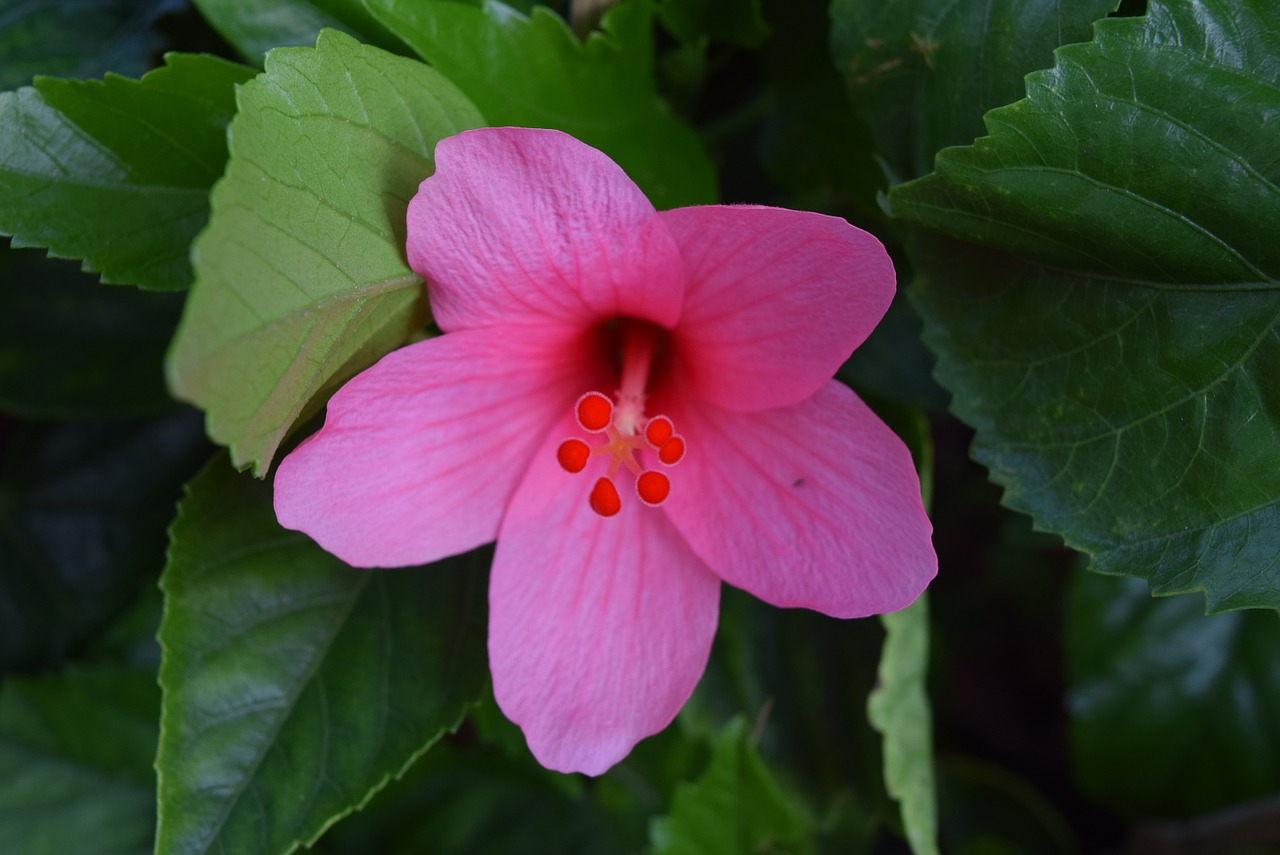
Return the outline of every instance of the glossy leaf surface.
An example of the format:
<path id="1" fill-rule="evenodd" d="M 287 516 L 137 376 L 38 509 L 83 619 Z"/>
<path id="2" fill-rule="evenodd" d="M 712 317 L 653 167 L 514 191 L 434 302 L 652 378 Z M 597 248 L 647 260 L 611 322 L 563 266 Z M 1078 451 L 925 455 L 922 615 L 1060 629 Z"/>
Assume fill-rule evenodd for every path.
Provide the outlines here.
<path id="1" fill-rule="evenodd" d="M 1101 572 L 1143 576 L 1157 593 L 1204 590 L 1210 610 L 1280 605 L 1280 384 L 1280 247 L 1271 224 L 1280 221 L 1280 125 L 1270 119 L 1280 110 L 1280 22 L 1266 0 L 1238 3 L 1151 2 L 1148 16 L 1102 21 L 1095 42 L 1061 49 L 1054 69 L 1030 76 L 1027 99 L 986 117 L 991 136 L 940 155 L 937 173 L 894 189 L 888 198 L 896 217 L 1000 250 L 996 251 L 919 239 L 913 253 L 921 275 L 914 293 L 926 319 L 926 336 L 940 357 L 938 377 L 955 395 L 954 411 L 978 430 L 974 453 L 1006 489 L 1005 501 L 1092 556 Z"/>
<path id="2" fill-rule="evenodd" d="M 654 88 L 652 9 L 649 0 L 634 0 L 611 8 L 602 21 L 602 29 L 580 42 L 562 18 L 544 7 L 535 7 L 528 17 L 495 0 L 478 4 L 408 0 L 370 0 L 370 7 L 383 22 L 454 83 L 474 102 L 491 124 L 561 129 L 611 156 L 661 209 L 715 201 L 716 189 L 711 164 L 693 132 L 673 116 Z"/>
<path id="3" fill-rule="evenodd" d="M 355 570 L 321 550 L 303 534 L 281 530 L 274 518 L 270 486 L 233 471 L 221 454 L 191 483 L 171 532 L 170 561 L 161 583 L 167 600 L 161 630 L 162 737 L 156 765 L 160 775 L 158 850 L 167 853 L 285 853 L 316 838 L 329 824 L 358 807 L 460 721 L 466 707 L 481 696 L 487 675 L 484 647 L 485 570 L 466 558 L 401 570 Z"/>
<path id="4" fill-rule="evenodd" d="M 136 285 L 156 291 L 186 288 L 191 276 L 188 253 L 191 240 L 208 219 L 209 188 L 222 173 L 226 159 L 226 125 L 234 110 L 234 86 L 252 77 L 252 70 L 210 56 L 169 54 L 166 65 L 135 81 L 109 74 L 104 81 L 75 81 L 44 77 L 15 92 L 0 93 L 0 233 L 13 235 L 13 247 L 45 247 L 56 257 L 84 259 L 84 269 L 101 273 L 104 282 Z"/>

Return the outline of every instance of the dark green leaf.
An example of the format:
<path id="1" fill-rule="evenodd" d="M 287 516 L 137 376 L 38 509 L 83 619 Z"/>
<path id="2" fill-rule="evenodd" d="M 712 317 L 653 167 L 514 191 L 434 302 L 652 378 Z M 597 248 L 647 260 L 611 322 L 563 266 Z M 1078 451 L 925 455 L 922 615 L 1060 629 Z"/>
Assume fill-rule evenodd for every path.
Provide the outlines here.
<path id="1" fill-rule="evenodd" d="M 197 276 L 167 367 L 174 393 L 207 409 L 210 437 L 230 446 L 235 466 L 264 474 L 280 442 L 293 425 L 323 405 L 323 392 L 337 387 L 425 325 L 428 309 L 421 279 L 408 268 L 404 255 L 405 211 L 420 182 L 433 171 L 432 153 L 437 140 L 483 123 L 478 113 L 448 81 L 420 62 L 393 56 L 335 31 L 325 31 L 315 48 L 278 49 L 268 59 L 266 73 L 238 92 L 240 111 L 231 125 L 231 159 L 226 176 L 213 191 L 211 224 L 195 243 L 193 254 Z"/>
<path id="2" fill-rule="evenodd" d="M 728 42 L 749 47 L 758 47 L 768 38 L 770 31 L 764 17 L 761 0 L 659 0 L 656 13 L 664 27 L 678 39 L 685 42 L 704 40 Z"/>
<path id="3" fill-rule="evenodd" d="M 1280 790 L 1280 757 L 1274 747 L 1280 743 L 1280 619 L 1273 612 L 1251 611 L 1205 617 L 1194 598 L 1151 599 L 1141 581 L 1079 573 L 1069 599 L 1068 656 L 1071 683 L 1070 704 L 1075 765 L 1081 784 L 1089 796 L 1120 812 L 1175 816 L 1210 811 Z"/>
<path id="4" fill-rule="evenodd" d="M 361 0 L 194 0 L 196 6 L 213 27 L 248 59 L 259 64 L 265 51 L 280 46 L 308 46 L 314 44 L 320 32 L 326 28 L 337 29 L 355 37 L 363 42 L 394 50 L 400 43 L 368 13 Z"/>
<path id="5" fill-rule="evenodd" d="M 34 418 L 144 415 L 174 405 L 164 386 L 161 362 L 181 310 L 181 295 L 102 288 L 95 278 L 81 273 L 73 262 L 48 259 L 33 251 L 9 251 L 0 240 L 0 273 L 6 281 L 0 289 L 0 410 Z"/>
<path id="6" fill-rule="evenodd" d="M 678 788 L 670 814 L 652 823 L 651 834 L 654 855 L 736 855 L 752 852 L 778 852 L 801 853 L 814 851 L 810 822 L 782 791 L 752 744 L 744 719 L 736 717 L 724 730 L 716 742 L 710 766 L 698 781 Z"/>
<path id="7" fill-rule="evenodd" d="M 171 532 L 170 561 L 161 582 L 167 599 L 160 635 L 164 658 L 159 679 L 164 690 L 160 751 L 156 762 L 160 777 L 159 851 L 172 855 L 191 853 L 285 853 L 318 837 L 329 824 L 358 807 L 460 721 L 465 709 L 481 695 L 487 677 L 484 644 L 485 573 L 474 559 L 453 559 L 434 566 L 394 570 L 358 570 L 345 565 L 299 533 L 282 530 L 275 521 L 269 484 L 236 475 L 221 455 L 191 483 Z"/>
<path id="8" fill-rule="evenodd" d="M 940 155 L 936 174 L 896 188 L 889 197 L 895 216 L 1019 254 L 1021 258 L 921 240 L 913 254 L 921 275 L 914 292 L 939 361 L 938 378 L 955 394 L 955 412 L 979 431 L 973 453 L 1006 489 L 1005 501 L 1092 556 L 1101 572 L 1143 576 L 1159 594 L 1204 590 L 1210 610 L 1280 604 L 1280 383 L 1280 247 L 1272 225 L 1280 220 L 1280 124 L 1270 120 L 1280 108 L 1280 23 L 1269 0 L 1235 3 L 1152 0 L 1148 17 L 1102 21 L 1095 43 L 1061 49 L 1054 69 L 1028 78 L 1029 99 L 988 115 L 991 137 Z"/>
<path id="9" fill-rule="evenodd" d="M 716 734 L 725 721 L 740 715 L 758 723 L 761 752 L 822 820 L 823 840 L 839 844 L 845 852 L 868 852 L 885 815 L 896 809 L 884 791 L 880 738 L 866 720 L 866 701 L 876 679 L 877 661 L 883 635 L 877 620 L 839 621 L 802 609 L 777 609 L 727 585 L 723 590 L 719 630 L 708 667 L 692 699 L 681 712 L 680 723 L 708 736 Z"/>
<path id="10" fill-rule="evenodd" d="M 713 201 L 716 193 L 713 168 L 694 133 L 671 114 L 654 89 L 651 0 L 630 0 L 611 9 L 602 20 L 602 29 L 580 42 L 561 18 L 545 8 L 535 8 L 528 18 L 495 0 L 476 5 L 436 0 L 369 0 L 370 9 L 389 27 L 460 88 L 476 105 L 491 124 L 553 128 L 564 131 L 610 155 L 661 209 Z"/>
<path id="11" fill-rule="evenodd" d="M 937 815 L 932 743 L 932 720 L 925 684 L 929 655 L 929 617 L 927 595 L 923 595 L 905 610 L 880 616 L 887 633 L 880 661 L 878 685 L 868 699 L 867 711 L 870 722 L 884 736 L 884 771 L 887 790 L 899 803 L 907 839 L 915 855 L 937 854 Z"/>
<path id="12" fill-rule="evenodd" d="M 40 678 L 9 678 L 0 689 L 0 851 L 17 855 L 53 855 L 91 851 L 96 855 L 149 855 L 155 826 L 154 777 L 151 766 L 156 744 L 159 695 L 152 672 L 98 666 Z"/>
<path id="13" fill-rule="evenodd" d="M 76 78 L 98 77 L 109 71 L 128 76 L 140 75 L 149 69 L 158 57 L 164 40 L 153 26 L 157 18 L 182 4 L 170 0 L 0 0 L 0 91 L 30 84 L 36 74 Z"/>
<path id="14" fill-rule="evenodd" d="M 196 414 L 185 409 L 153 422 L 68 423 L 14 432 L 0 469 L 0 669 L 52 667 L 131 600 L 145 580 L 154 579 L 164 560 L 164 530 L 171 518 L 182 483 L 209 453 Z"/>
<path id="15" fill-rule="evenodd" d="M 13 247 L 45 246 L 53 256 L 84 259 L 84 269 L 101 272 L 103 281 L 163 290 L 181 289 L 190 282 L 189 244 L 208 216 L 208 189 L 222 173 L 226 158 L 226 125 L 234 109 L 233 86 L 250 78 L 252 70 L 208 56 L 169 54 L 166 65 L 135 81 L 109 74 L 103 82 L 39 78 L 34 87 L 0 94 L 0 233 L 14 235 Z"/>
<path id="16" fill-rule="evenodd" d="M 930 172 L 936 152 L 946 146 L 968 143 L 982 132 L 982 116 L 986 111 L 1022 97 L 1024 74 L 1050 65 L 1055 47 L 1090 38 L 1090 23 L 1115 9 L 1120 0 L 993 0 L 957 3 L 953 0 L 893 0 L 871 3 L 860 0 L 834 0 L 831 12 L 833 19 L 832 45 L 836 63 L 844 75 L 855 104 L 871 122 L 882 157 L 895 182 Z"/>

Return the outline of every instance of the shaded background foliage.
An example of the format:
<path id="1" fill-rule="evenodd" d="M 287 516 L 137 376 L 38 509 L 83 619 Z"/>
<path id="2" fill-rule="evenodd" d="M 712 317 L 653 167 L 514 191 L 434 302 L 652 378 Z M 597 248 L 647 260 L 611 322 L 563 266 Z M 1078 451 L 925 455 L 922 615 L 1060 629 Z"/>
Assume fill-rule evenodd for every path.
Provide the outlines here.
<path id="1" fill-rule="evenodd" d="M 0 852 L 66 852 L 92 839 L 100 852 L 630 852 L 931 852 L 933 774 L 941 851 L 1034 853 L 1276 850 L 1279 780 L 1280 339 L 1275 223 L 1280 222 L 1280 24 L 1271 0 L 1002 0 L 959 4 L 945 0 L 626 0 L 581 41 L 563 3 L 369 0 L 2 1 L 0 17 L 1 160 L 0 339 Z M 359 575 L 273 522 L 267 485 L 239 473 L 205 441 L 198 414 L 169 396 L 161 363 L 186 310 L 168 365 L 170 388 L 207 410 L 212 436 L 262 473 L 339 380 L 417 332 L 426 317 L 398 257 L 396 208 L 429 165 L 429 139 L 480 123 L 558 126 L 611 153 L 661 207 L 715 200 L 777 204 L 838 214 L 879 234 L 894 255 L 903 288 L 883 324 L 840 372 L 910 444 L 930 483 L 940 572 L 924 611 L 882 624 L 775 610 L 727 589 L 710 669 L 677 722 L 599 780 L 561 776 L 538 768 L 484 686 L 484 551 L 424 569 Z M 316 237 L 294 224 L 286 248 L 222 211 L 250 205 L 288 222 L 294 202 L 253 198 L 252 167 L 272 176 L 310 168 L 309 192 L 383 229 L 312 297 L 366 300 L 347 271 L 404 287 L 377 295 L 387 320 L 355 331 L 331 301 L 319 333 L 260 314 L 235 328 L 213 308 L 246 280 L 227 245 L 274 257 Z M 287 153 L 272 144 L 295 130 L 295 76 L 316 85 L 314 111 L 364 116 L 387 149 L 371 159 L 365 195 L 321 185 L 327 161 L 348 154 L 333 134 L 299 135 Z M 335 354 L 323 377 L 275 389 L 261 425 L 263 392 L 243 375 L 282 376 L 311 334 Z M 937 762 L 909 725 L 927 653 Z M 410 125 L 377 81 L 387 68 L 416 80 Z M 280 318 L 314 320 L 306 302 L 279 308 Z"/>

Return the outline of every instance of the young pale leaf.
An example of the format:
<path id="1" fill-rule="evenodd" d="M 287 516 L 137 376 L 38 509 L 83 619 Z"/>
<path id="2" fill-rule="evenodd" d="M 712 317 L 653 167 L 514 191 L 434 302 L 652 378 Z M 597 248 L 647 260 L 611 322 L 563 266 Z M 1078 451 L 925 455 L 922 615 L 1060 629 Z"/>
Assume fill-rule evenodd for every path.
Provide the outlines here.
<path id="1" fill-rule="evenodd" d="M 936 796 L 932 746 L 931 715 L 925 688 L 929 633 L 927 596 L 923 594 L 916 602 L 904 610 L 880 617 L 887 633 L 879 669 L 879 683 L 868 699 L 867 711 L 870 722 L 884 736 L 884 774 L 888 793 L 899 801 L 904 829 L 913 855 L 934 855 L 938 852 Z"/>
<path id="2" fill-rule="evenodd" d="M 40 2 L 25 0 L 0 0 L 0 91 L 28 84 L 36 74 L 80 78 L 97 77 L 109 71 L 128 76 L 140 75 L 149 69 L 164 40 L 154 27 L 157 17 L 182 6 L 177 0 L 44 0 Z"/>
<path id="3" fill-rule="evenodd" d="M 917 177 L 931 171 L 936 153 L 946 146 L 968 143 L 982 132 L 982 114 L 1023 96 L 1023 75 L 1052 63 L 1052 51 L 1062 44 L 1089 39 L 1091 22 L 1116 9 L 1120 0 L 995 0 L 961 3 L 950 0 L 893 0 L 871 3 L 860 0 L 834 0 L 832 7 L 832 50 L 853 98 L 872 125 L 881 155 L 896 181 Z"/>
<path id="4" fill-rule="evenodd" d="M 270 486 L 234 472 L 221 454 L 190 484 L 171 532 L 170 560 L 161 582 L 167 601 L 159 635 L 163 653 L 160 682 L 164 692 L 161 742 L 156 764 L 160 776 L 158 850 L 169 855 L 216 852 L 286 853 L 315 839 L 328 825 L 357 808 L 460 721 L 467 705 L 479 699 L 487 678 L 484 644 L 485 573 L 472 559 L 453 559 L 434 566 L 394 570 L 353 570 L 300 534 L 282 530 L 275 521 Z"/>
<path id="5" fill-rule="evenodd" d="M 780 851 L 798 853 L 813 852 L 812 830 L 808 821 L 778 785 L 751 742 L 750 733 L 743 719 L 737 718 L 730 723 L 716 740 L 710 765 L 700 779 L 677 788 L 670 815 L 656 820 L 651 825 L 652 855 L 735 855 L 739 853 Z"/>
<path id="6" fill-rule="evenodd" d="M 477 4 L 407 0 L 369 0 L 369 8 L 413 49 L 460 87 L 493 125 L 557 128 L 609 154 L 660 208 L 709 202 L 716 196 L 714 171 L 694 132 L 673 116 L 654 89 L 651 2 L 635 0 L 611 8 L 602 21 L 603 32 L 594 32 L 582 43 L 558 15 L 539 6 L 527 17 L 495 0 Z"/>
<path id="7" fill-rule="evenodd" d="M 937 173 L 894 189 L 888 197 L 895 216 L 999 249 L 1012 255 L 921 240 L 912 256 L 922 274 L 913 292 L 926 319 L 926 336 L 940 358 L 937 377 L 954 393 L 954 411 L 978 430 L 974 453 L 1006 489 L 1005 501 L 1092 556 L 1097 571 L 1146 577 L 1158 594 L 1204 590 L 1210 610 L 1280 605 L 1280 333 L 1280 248 L 1273 227 L 1280 219 L 1280 97 L 1280 21 L 1270 0 L 1228 2 L 1152 1 L 1148 16 L 1099 22 L 1096 42 L 1060 49 L 1056 68 L 1028 77 L 1028 99 L 988 115 L 989 137 L 939 155 Z"/>
<path id="8" fill-rule="evenodd" d="M 13 247 L 45 247 L 56 257 L 84 259 L 84 269 L 102 273 L 103 282 L 138 285 L 151 290 L 183 289 L 190 282 L 189 245 L 208 217 L 208 189 L 222 172 L 226 158 L 226 125 L 234 110 L 233 87 L 253 76 L 250 69 L 208 56 L 169 54 L 166 65 L 135 81 L 108 74 L 103 82 L 38 78 L 34 86 L 0 94 L 0 233 L 13 235 Z"/>
<path id="9" fill-rule="evenodd" d="M 184 481 L 210 453 L 197 414 L 186 409 L 149 422 L 71 422 L 30 428 L 13 433 L 0 466 L 0 671 L 54 667 L 136 596 L 139 585 L 152 584 L 164 557 L 164 533 Z"/>
<path id="10" fill-rule="evenodd" d="M 265 52 L 275 47 L 312 45 L 322 29 L 331 28 L 346 32 L 363 42 L 392 49 L 399 43 L 368 12 L 360 0 L 194 0 L 196 6 L 213 27 L 246 58 L 258 63 Z"/>
<path id="11" fill-rule="evenodd" d="M 1068 652 L 1072 746 L 1078 778 L 1090 797 L 1118 812 L 1165 816 L 1190 815 L 1218 810 L 1280 790 L 1280 757 L 1274 747 L 1280 743 L 1280 620 L 1273 612 L 1257 610 L 1205 617 L 1194 598 L 1151 599 L 1140 580 L 1080 574 L 1073 583 L 1068 612 Z"/>
<path id="12" fill-rule="evenodd" d="M 212 192 L 210 224 L 194 244 L 196 280 L 166 367 L 175 394 L 207 410 L 210 437 L 230 446 L 234 465 L 265 473 L 282 438 L 299 419 L 321 406 L 320 392 L 336 387 L 424 326 L 428 311 L 421 281 L 404 259 L 405 211 L 420 182 L 433 171 L 432 154 L 437 140 L 483 123 L 479 114 L 447 80 L 420 62 L 390 55 L 335 31 L 325 31 L 314 48 L 275 49 L 267 59 L 266 73 L 238 91 L 239 112 L 230 127 L 231 156 L 226 175 Z"/>
<path id="13" fill-rule="evenodd" d="M 98 666 L 92 669 L 73 669 L 47 678 L 8 677 L 0 691 L 0 851 L 11 853 L 65 853 L 91 851 L 98 855 L 150 855 L 155 822 L 154 781 L 151 765 L 157 738 L 156 716 L 160 701 L 153 672 Z"/>

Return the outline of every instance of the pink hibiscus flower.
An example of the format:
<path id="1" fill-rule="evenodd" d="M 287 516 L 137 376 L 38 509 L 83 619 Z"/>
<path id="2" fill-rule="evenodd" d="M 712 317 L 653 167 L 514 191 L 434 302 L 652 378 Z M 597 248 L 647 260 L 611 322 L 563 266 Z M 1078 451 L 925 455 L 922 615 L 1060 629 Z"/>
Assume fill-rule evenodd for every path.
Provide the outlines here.
<path id="1" fill-rule="evenodd" d="M 937 570 L 913 459 L 903 444 L 833 373 L 883 316 L 895 289 L 892 264 L 876 239 L 838 218 L 756 206 L 705 206 L 659 212 L 607 156 L 557 131 L 508 128 L 469 131 L 438 143 L 435 174 L 424 181 L 408 209 L 408 262 L 426 281 L 434 318 L 445 334 L 395 351 L 344 386 L 329 402 L 325 425 L 281 462 L 274 486 L 278 520 L 355 566 L 378 567 L 424 564 L 497 540 L 490 581 L 488 646 L 495 698 L 543 766 L 598 775 L 672 720 L 703 673 L 717 622 L 720 583 L 725 581 L 777 606 L 809 608 L 844 619 L 895 610 L 912 603 Z"/>

